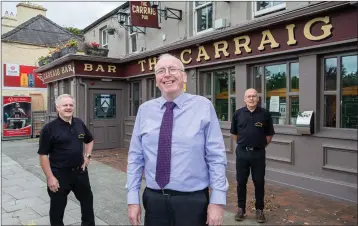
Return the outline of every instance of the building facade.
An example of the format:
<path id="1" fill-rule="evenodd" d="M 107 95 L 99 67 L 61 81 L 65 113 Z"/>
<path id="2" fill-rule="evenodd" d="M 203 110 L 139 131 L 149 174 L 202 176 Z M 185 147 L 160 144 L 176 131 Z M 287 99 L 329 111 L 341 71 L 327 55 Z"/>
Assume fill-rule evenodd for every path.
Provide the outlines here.
<path id="1" fill-rule="evenodd" d="M 228 176 L 235 176 L 235 151 L 236 145 L 230 137 L 230 125 L 233 112 L 244 105 L 244 93 L 247 88 L 253 87 L 258 90 L 260 97 L 260 105 L 269 110 L 273 118 L 276 134 L 266 151 L 267 163 L 267 180 L 296 187 L 340 199 L 357 202 L 357 167 L 358 79 L 357 50 L 358 8 L 356 3 L 348 2 L 319 2 L 277 12 L 250 20 L 252 13 L 260 14 L 242 2 L 212 2 L 214 6 L 218 5 L 234 13 L 234 8 L 228 9 L 221 4 L 243 4 L 245 21 L 229 27 L 211 30 L 206 33 L 189 36 L 185 39 L 155 46 L 135 54 L 123 53 L 123 57 L 102 58 L 89 56 L 68 55 L 37 70 L 48 85 L 48 95 L 54 95 L 56 84 L 60 82 L 65 85 L 61 92 L 70 93 L 77 98 L 76 115 L 85 121 L 95 136 L 95 149 L 103 149 L 129 146 L 136 114 L 140 104 L 161 95 L 154 83 L 154 66 L 159 55 L 165 53 L 170 53 L 179 57 L 185 66 L 188 77 L 186 92 L 205 96 L 213 102 L 221 125 L 229 163 Z M 301 125 L 306 111 L 314 112 L 307 124 Z M 214 15 L 231 15 L 218 12 L 219 7 L 213 7 Z M 127 45 L 124 39 L 118 42 L 122 47 Z M 183 2 L 184 8 L 191 4 Z M 190 15 L 182 12 L 183 18 Z M 102 27 L 95 25 L 93 29 Z M 112 51 L 109 41 L 108 48 Z M 303 132 L 302 128 L 309 129 Z"/>

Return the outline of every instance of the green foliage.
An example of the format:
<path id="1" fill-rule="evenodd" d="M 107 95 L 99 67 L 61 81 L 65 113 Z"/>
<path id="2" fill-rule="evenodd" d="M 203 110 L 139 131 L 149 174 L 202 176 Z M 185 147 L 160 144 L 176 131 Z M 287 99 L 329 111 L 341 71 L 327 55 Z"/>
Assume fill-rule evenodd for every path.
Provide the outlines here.
<path id="1" fill-rule="evenodd" d="M 72 33 L 76 35 L 82 36 L 82 30 L 79 29 L 74 27 L 65 27 L 65 29 Z"/>

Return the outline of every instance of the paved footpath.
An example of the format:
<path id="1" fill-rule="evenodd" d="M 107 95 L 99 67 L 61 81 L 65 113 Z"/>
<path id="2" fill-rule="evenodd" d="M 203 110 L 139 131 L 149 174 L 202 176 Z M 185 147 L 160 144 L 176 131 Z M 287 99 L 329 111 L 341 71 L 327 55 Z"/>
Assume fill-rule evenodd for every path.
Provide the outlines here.
<path id="1" fill-rule="evenodd" d="M 2 190 L 2 220 L 1 225 L 49 225 L 49 198 L 46 188 L 46 179 L 39 164 L 39 159 L 37 154 L 38 142 L 37 138 L 18 141 L 2 141 L 2 180 L 1 184 Z M 129 225 L 126 213 L 127 210 L 125 185 L 126 181 L 126 174 L 116 169 L 93 160 L 89 167 L 89 173 L 92 190 L 94 194 L 94 206 L 96 218 L 96 225 Z M 68 202 L 65 213 L 64 220 L 64 225 L 80 225 L 81 217 L 79 203 L 72 193 L 70 193 Z M 235 222 L 232 213 L 225 212 L 224 225 L 252 225 L 257 223 L 250 218 L 242 222 Z M 143 191 L 144 184 L 141 186 Z"/>

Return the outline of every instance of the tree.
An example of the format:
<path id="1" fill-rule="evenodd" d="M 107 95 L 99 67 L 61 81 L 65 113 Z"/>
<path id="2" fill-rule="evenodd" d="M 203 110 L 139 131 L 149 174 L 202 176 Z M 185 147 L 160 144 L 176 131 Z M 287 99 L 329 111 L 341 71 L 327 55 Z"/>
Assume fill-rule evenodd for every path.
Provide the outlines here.
<path id="1" fill-rule="evenodd" d="M 82 36 L 82 30 L 79 29 L 74 27 L 64 27 L 65 29 L 72 33 L 76 35 Z"/>

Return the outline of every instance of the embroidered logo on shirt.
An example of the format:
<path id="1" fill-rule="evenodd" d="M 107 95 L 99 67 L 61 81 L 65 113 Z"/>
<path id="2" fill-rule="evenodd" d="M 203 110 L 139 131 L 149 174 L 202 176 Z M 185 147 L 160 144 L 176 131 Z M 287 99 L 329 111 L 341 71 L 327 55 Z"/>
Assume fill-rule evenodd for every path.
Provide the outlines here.
<path id="1" fill-rule="evenodd" d="M 255 125 L 257 127 L 262 127 L 264 125 L 260 122 L 256 122 Z"/>
<path id="2" fill-rule="evenodd" d="M 82 133 L 78 135 L 78 138 L 83 139 L 85 135 L 86 134 L 82 134 Z"/>

